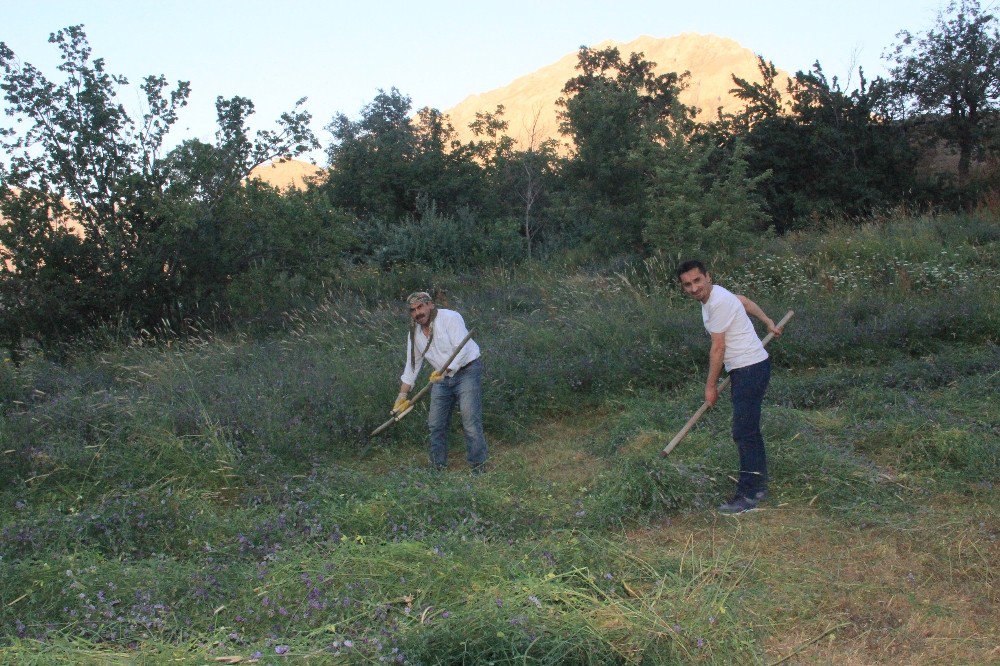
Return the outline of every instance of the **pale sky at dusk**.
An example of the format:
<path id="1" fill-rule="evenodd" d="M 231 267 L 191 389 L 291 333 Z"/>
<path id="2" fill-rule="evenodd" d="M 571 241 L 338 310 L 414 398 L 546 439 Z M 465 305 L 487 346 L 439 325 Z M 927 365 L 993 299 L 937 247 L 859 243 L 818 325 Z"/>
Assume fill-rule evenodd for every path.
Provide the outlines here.
<path id="1" fill-rule="evenodd" d="M 380 90 L 395 86 L 412 98 L 414 109 L 428 105 L 445 111 L 471 94 L 492 90 L 553 62 L 583 45 L 593 45 L 608 39 L 625 42 L 642 35 L 669 37 L 685 32 L 710 33 L 730 38 L 773 61 L 779 68 L 792 72 L 809 67 L 818 58 L 828 73 L 846 79 L 853 64 L 863 66 L 868 79 L 886 72 L 882 55 L 902 28 L 917 32 L 929 28 L 945 3 L 934 0 L 850 0 L 816 2 L 779 0 L 688 2 L 640 0 L 597 1 L 525 0 L 485 3 L 453 0 L 342 2 L 333 1 L 187 0 L 152 2 L 148 0 L 0 0 L 0 38 L 23 60 L 36 65 L 56 81 L 57 50 L 47 42 L 49 34 L 62 27 L 83 23 L 95 55 L 105 58 L 110 71 L 125 74 L 135 84 L 146 74 L 165 74 L 169 81 L 190 80 L 193 93 L 172 137 L 213 139 L 216 96 L 244 95 L 255 101 L 259 126 L 265 126 L 304 96 L 318 136 L 325 147 L 331 137 L 322 128 L 339 111 L 353 118 Z"/>

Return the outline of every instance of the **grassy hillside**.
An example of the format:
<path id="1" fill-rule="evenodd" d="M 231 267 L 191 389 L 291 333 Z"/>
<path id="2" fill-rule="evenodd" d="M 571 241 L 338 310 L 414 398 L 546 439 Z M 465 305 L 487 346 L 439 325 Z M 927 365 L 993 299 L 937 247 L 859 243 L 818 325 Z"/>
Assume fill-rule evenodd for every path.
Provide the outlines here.
<path id="1" fill-rule="evenodd" d="M 773 350 L 776 367 L 764 413 L 774 494 L 766 510 L 733 520 L 712 511 L 730 489 L 736 465 L 727 405 L 720 403 L 667 460 L 656 455 L 699 404 L 708 348 L 697 305 L 681 296 L 672 282 L 670 256 L 612 268 L 518 266 L 468 275 L 357 272 L 347 275 L 321 308 L 289 314 L 287 333 L 263 339 L 236 334 L 155 346 L 138 343 L 100 352 L 80 351 L 68 366 L 35 359 L 0 370 L 0 521 L 0 661 L 93 663 L 251 661 L 274 663 L 308 656 L 320 663 L 840 663 L 987 662 L 997 659 L 997 476 L 1000 471 L 1000 225 L 995 215 L 904 220 L 765 241 L 748 256 L 715 266 L 716 280 L 754 297 L 775 318 L 790 308 L 798 314 Z M 373 442 L 365 435 L 385 419 L 398 385 L 406 328 L 399 297 L 425 284 L 440 287 L 474 330 L 487 364 L 484 405 L 492 459 L 486 476 L 469 475 L 459 434 L 454 434 L 450 470 L 437 475 L 426 470 L 426 406 Z"/>

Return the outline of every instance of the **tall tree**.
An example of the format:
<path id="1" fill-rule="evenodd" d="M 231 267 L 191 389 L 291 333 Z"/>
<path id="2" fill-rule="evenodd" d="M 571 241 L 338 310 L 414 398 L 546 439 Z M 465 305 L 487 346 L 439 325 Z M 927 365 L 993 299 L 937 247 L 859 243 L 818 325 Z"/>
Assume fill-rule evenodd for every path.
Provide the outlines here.
<path id="1" fill-rule="evenodd" d="M 392 222 L 419 214 L 420 209 L 432 203 L 440 210 L 453 211 L 465 205 L 474 205 L 481 191 L 479 169 L 473 161 L 473 156 L 458 143 L 448 118 L 437 110 L 425 107 L 412 116 L 410 98 L 394 87 L 388 92 L 381 90 L 372 101 L 363 107 L 360 119 L 353 120 L 339 113 L 327 127 L 335 139 L 327 150 L 331 170 L 325 187 L 337 204 L 357 214 Z"/>
<path id="2" fill-rule="evenodd" d="M 916 35 L 904 30 L 897 35 L 901 40 L 886 57 L 896 64 L 890 73 L 896 89 L 918 113 L 944 114 L 946 121 L 946 138 L 956 142 L 959 152 L 958 176 L 963 183 L 968 180 L 973 153 L 983 139 L 986 121 L 990 111 L 996 110 L 1000 91 L 1000 39 L 995 16 L 982 11 L 977 0 L 951 1 L 945 13 L 939 13 L 934 27 Z"/>
<path id="3" fill-rule="evenodd" d="M 156 211 L 157 194 L 163 181 L 158 162 L 163 140 L 189 96 L 189 84 L 180 81 L 171 91 L 163 77 L 149 76 L 141 84 L 148 110 L 137 124 L 118 101 L 120 88 L 129 84 L 125 77 L 108 72 L 103 59 L 93 57 L 82 25 L 59 30 L 48 38 L 61 52 L 63 83 L 52 81 L 30 63 L 22 63 L 6 44 L 0 43 L 0 67 L 3 71 L 2 88 L 14 125 L 3 130 L 2 148 L 9 158 L 9 166 L 0 166 L 0 211 L 9 222 L 0 229 L 5 261 L 0 282 L 3 318 L 8 322 L 6 343 L 13 345 L 26 333 L 53 343 L 71 336 L 81 327 L 110 317 L 123 308 L 142 317 L 150 313 L 146 306 L 166 301 L 166 290 L 161 271 L 165 257 L 154 238 L 166 221 Z M 68 233 L 57 222 L 70 220 L 82 228 L 83 236 Z"/>
<path id="4" fill-rule="evenodd" d="M 885 114 L 886 84 L 881 78 L 870 83 L 859 70 L 859 86 L 850 92 L 842 89 L 837 78 L 828 78 L 818 62 L 808 71 L 800 71 L 787 82 L 785 97 L 778 95 L 773 64 L 759 58 L 763 84 L 753 84 L 734 76 L 735 87 L 731 92 L 745 102 L 745 109 L 704 129 L 700 140 L 715 146 L 729 146 L 731 154 L 739 143 L 746 146 L 745 158 L 751 174 L 771 173 L 771 177 L 760 183 L 759 190 L 767 202 L 766 208 L 779 232 L 807 224 L 814 218 L 841 215 L 850 217 L 867 215 L 875 208 L 900 202 L 912 184 L 913 155 L 902 127 Z"/>
<path id="5" fill-rule="evenodd" d="M 537 126 L 539 114 L 536 114 L 530 128 L 526 147 L 518 148 L 516 143 L 507 133 L 508 123 L 504 118 L 504 105 L 498 105 L 494 112 L 476 112 L 476 118 L 469 126 L 476 138 L 468 147 L 478 161 L 485 166 L 487 178 L 494 184 L 493 191 L 502 202 L 499 209 L 502 213 L 518 218 L 528 259 L 532 258 L 533 246 L 542 227 L 544 218 L 540 212 L 547 194 L 553 188 L 559 162 L 556 139 L 540 140 Z"/>
<path id="6" fill-rule="evenodd" d="M 654 74 L 655 63 L 645 60 L 642 53 L 634 53 L 625 61 L 616 47 L 597 50 L 582 47 L 578 54 L 578 75 L 568 81 L 558 102 L 561 107 L 561 132 L 572 139 L 574 152 L 563 173 L 577 193 L 578 206 L 606 216 L 601 232 L 613 242 L 638 243 L 641 239 L 644 198 L 650 170 L 648 158 L 672 136 L 690 131 L 694 110 L 681 104 L 678 98 L 688 73 Z"/>
<path id="7" fill-rule="evenodd" d="M 197 281 L 189 249 L 199 244 L 190 242 L 203 203 L 217 201 L 220 191 L 237 187 L 252 163 L 266 156 L 295 154 L 315 142 L 307 127 L 309 115 L 297 109 L 281 117 L 278 130 L 258 133 L 257 140 L 248 139 L 245 121 L 254 107 L 247 99 L 220 100 L 220 147 L 208 149 L 187 145 L 167 158 L 160 157 L 163 143 L 190 91 L 187 82 L 180 82 L 171 90 L 163 76 L 149 76 L 141 83 L 147 109 L 137 122 L 119 101 L 128 83 L 125 77 L 109 73 L 102 58 L 94 58 L 81 25 L 54 32 L 49 41 L 61 50 L 63 83 L 53 82 L 31 64 L 22 63 L 5 44 L 0 43 L 1 87 L 14 124 L 1 131 L 0 147 L 8 154 L 8 165 L 0 164 L 0 212 L 8 223 L 0 227 L 0 323 L 6 343 L 15 347 L 23 335 L 33 337 L 52 347 L 98 323 L 111 320 L 147 328 L 179 314 L 178 304 L 187 299 Z M 67 232 L 67 222 L 81 226 L 81 234 Z"/>

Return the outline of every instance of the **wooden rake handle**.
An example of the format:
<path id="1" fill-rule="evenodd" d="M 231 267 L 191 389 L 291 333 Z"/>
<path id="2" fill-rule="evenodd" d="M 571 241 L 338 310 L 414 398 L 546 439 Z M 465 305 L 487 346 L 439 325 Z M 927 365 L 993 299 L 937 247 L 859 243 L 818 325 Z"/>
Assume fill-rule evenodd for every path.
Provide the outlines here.
<path id="1" fill-rule="evenodd" d="M 691 429 L 711 406 L 707 400 L 701 406 L 661 452 L 660 455 L 665 457 L 681 442 Z M 794 310 L 789 310 L 776 326 L 776 328 L 783 328 L 794 315 Z M 731 377 L 727 376 L 718 387 L 719 393 L 723 391 L 730 385 Z M 774 337 L 774 333 L 768 333 L 766 337 L 762 340 L 762 345 L 766 346 Z"/>

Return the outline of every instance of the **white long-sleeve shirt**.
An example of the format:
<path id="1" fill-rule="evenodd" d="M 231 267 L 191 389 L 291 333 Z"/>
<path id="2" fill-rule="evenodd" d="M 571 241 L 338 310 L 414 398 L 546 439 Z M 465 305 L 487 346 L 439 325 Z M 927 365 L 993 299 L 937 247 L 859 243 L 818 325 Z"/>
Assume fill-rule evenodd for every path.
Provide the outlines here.
<path id="1" fill-rule="evenodd" d="M 433 333 L 430 347 L 427 346 L 428 338 L 418 324 L 413 338 L 416 345 L 416 353 L 411 357 L 410 336 L 408 334 L 405 365 L 401 378 L 401 383 L 413 386 L 425 358 L 435 370 L 441 370 L 445 362 L 468 333 L 463 317 L 456 311 L 438 308 L 437 313 L 432 323 Z M 470 339 L 449 366 L 449 370 L 455 371 L 480 357 L 480 348 L 474 340 Z M 415 357 L 415 362 L 411 365 L 410 358 Z"/>

